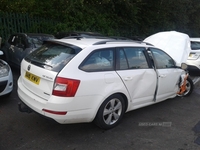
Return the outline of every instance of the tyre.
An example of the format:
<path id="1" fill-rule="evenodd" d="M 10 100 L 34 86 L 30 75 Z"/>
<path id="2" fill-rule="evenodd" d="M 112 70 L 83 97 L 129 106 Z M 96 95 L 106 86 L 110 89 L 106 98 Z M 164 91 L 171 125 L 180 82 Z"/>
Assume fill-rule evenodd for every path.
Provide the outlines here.
<path id="1" fill-rule="evenodd" d="M 178 96 L 182 96 L 186 97 L 190 95 L 193 91 L 194 85 L 192 79 L 189 77 L 188 76 L 186 83 L 186 90 L 182 95 L 178 95 Z"/>
<path id="2" fill-rule="evenodd" d="M 102 104 L 99 109 L 95 118 L 94 123 L 101 128 L 106 130 L 109 129 L 110 129 L 118 125 L 122 118 L 125 112 L 125 104 L 124 100 L 122 96 L 118 94 L 116 94 L 107 98 Z"/>

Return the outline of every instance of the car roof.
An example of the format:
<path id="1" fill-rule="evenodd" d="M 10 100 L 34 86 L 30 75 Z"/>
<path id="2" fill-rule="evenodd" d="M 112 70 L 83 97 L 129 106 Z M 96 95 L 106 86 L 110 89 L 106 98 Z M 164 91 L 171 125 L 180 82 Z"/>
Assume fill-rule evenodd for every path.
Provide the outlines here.
<path id="1" fill-rule="evenodd" d="M 114 44 L 119 46 L 120 45 L 132 45 L 134 44 L 136 46 L 140 46 L 149 45 L 149 44 L 142 41 L 125 40 L 108 38 L 99 38 L 101 39 L 93 38 L 65 38 L 61 39 L 56 39 L 52 40 L 55 41 L 73 45 L 77 46 L 83 49 L 84 48 L 88 46 L 95 45 L 110 44 Z"/>
<path id="2" fill-rule="evenodd" d="M 63 31 L 65 32 L 57 32 L 59 33 L 55 34 L 55 37 L 59 39 L 62 38 L 72 36 L 81 36 L 85 37 L 96 36 L 105 36 L 97 32 L 91 32 L 77 31 L 71 31 L 67 32 Z"/>
<path id="3" fill-rule="evenodd" d="M 15 33 L 11 35 L 20 35 L 33 36 L 44 36 L 53 37 L 55 36 L 51 34 L 39 33 Z"/>
<path id="4" fill-rule="evenodd" d="M 194 37 L 190 38 L 190 41 L 199 41 L 200 43 L 200 38 L 192 38 Z"/>

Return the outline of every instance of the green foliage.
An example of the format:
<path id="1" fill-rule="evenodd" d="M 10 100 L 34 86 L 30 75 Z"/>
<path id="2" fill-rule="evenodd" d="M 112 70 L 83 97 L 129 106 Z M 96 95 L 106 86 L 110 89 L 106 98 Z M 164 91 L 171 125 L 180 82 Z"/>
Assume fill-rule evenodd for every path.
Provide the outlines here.
<path id="1" fill-rule="evenodd" d="M 79 31 L 90 31 L 99 32 L 108 35 L 135 36 L 146 36 L 153 33 L 168 30 L 174 30 L 187 33 L 192 36 L 198 36 L 200 29 L 200 16 L 198 15 L 200 11 L 200 5 L 198 0 L 175 0 L 177 1 L 171 0 L 50 0 L 52 1 L 46 0 L 28 0 L 0 0 L 0 12 L 19 13 L 25 14 L 29 14 L 29 16 L 43 18 L 54 21 L 59 23 L 54 25 L 50 24 L 46 21 L 39 25 L 35 25 L 29 30 L 33 32 L 39 27 L 44 29 L 42 30 L 48 33 L 55 33 L 61 31 L 70 31 L 74 30 Z M 1 29 L 7 30 L 5 26 L 1 25 Z M 13 30 L 9 31 L 12 32 Z"/>

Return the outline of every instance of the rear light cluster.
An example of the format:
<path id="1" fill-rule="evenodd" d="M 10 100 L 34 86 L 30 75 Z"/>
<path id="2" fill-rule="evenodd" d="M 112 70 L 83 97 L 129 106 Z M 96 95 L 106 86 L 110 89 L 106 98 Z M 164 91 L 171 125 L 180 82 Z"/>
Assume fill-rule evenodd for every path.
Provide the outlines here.
<path id="1" fill-rule="evenodd" d="M 59 77 L 57 77 L 55 81 L 54 88 L 52 94 L 52 95 L 64 97 L 74 97 L 79 86 L 80 82 L 80 80 L 71 79 Z"/>

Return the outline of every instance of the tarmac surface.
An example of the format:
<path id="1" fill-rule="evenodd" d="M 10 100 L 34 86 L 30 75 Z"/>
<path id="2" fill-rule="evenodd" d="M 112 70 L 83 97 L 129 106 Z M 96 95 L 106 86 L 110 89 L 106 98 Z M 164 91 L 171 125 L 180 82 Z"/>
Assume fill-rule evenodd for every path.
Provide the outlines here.
<path id="1" fill-rule="evenodd" d="M 98 128 L 92 123 L 61 125 L 46 119 L 34 113 L 28 114 L 19 112 L 17 104 L 19 99 L 17 95 L 17 88 L 16 84 L 19 74 L 18 72 L 14 71 L 14 89 L 10 97 L 6 98 L 0 97 L 0 150 L 76 150 L 143 150 L 200 150 L 200 81 L 196 81 L 194 92 L 188 97 L 181 98 L 179 97 L 173 98 L 160 103 L 126 113 L 121 123 L 116 128 L 106 131 Z"/>

